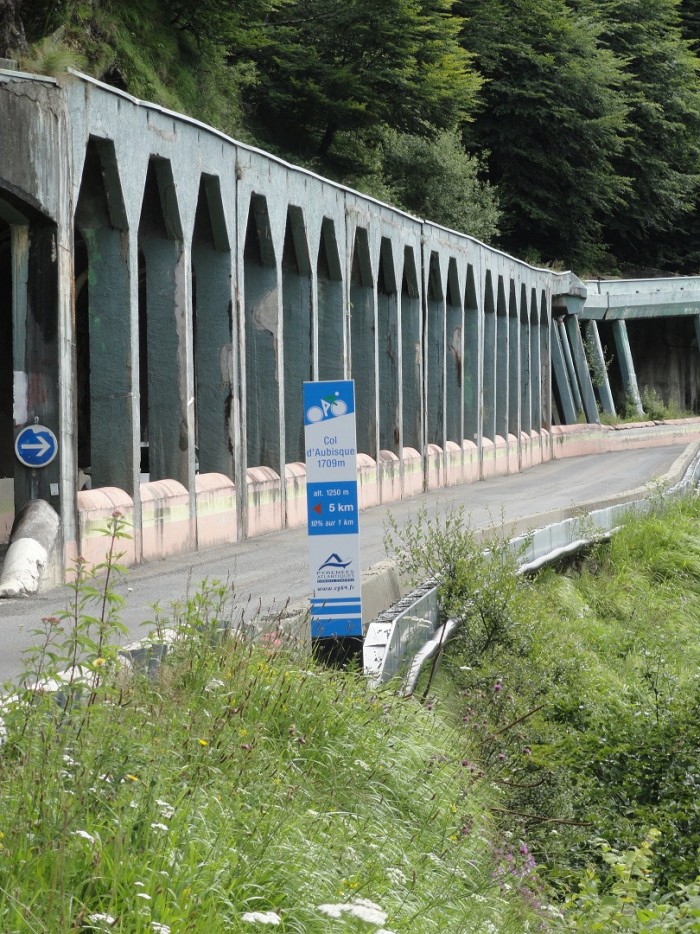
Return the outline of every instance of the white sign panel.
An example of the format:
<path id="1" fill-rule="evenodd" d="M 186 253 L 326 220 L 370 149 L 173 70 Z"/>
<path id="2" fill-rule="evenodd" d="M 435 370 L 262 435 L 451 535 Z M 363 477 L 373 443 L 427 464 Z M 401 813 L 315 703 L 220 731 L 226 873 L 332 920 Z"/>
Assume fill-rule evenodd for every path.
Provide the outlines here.
<path id="1" fill-rule="evenodd" d="M 304 412 L 307 482 L 307 506 L 311 586 L 313 590 L 311 628 L 312 638 L 362 637 L 361 586 L 354 381 L 304 382 Z"/>

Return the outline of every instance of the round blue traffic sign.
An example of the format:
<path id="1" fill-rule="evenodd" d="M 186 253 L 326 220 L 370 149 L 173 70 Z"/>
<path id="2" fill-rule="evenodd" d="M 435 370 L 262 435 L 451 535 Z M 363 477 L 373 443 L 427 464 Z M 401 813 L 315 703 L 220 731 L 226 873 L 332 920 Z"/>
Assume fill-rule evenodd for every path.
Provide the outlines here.
<path id="1" fill-rule="evenodd" d="M 57 438 L 51 429 L 39 424 L 34 424 L 24 428 L 18 435 L 15 442 L 15 452 L 18 459 L 23 465 L 33 468 L 40 468 L 45 467 L 53 461 L 56 456 L 58 448 Z"/>

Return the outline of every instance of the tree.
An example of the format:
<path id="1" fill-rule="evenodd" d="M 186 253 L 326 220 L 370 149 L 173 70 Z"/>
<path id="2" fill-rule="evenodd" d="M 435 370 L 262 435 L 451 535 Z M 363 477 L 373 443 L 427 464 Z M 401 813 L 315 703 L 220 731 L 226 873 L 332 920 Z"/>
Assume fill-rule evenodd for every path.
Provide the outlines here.
<path id="1" fill-rule="evenodd" d="M 431 133 L 433 127 L 451 127 L 468 116 L 481 81 L 470 65 L 469 55 L 457 43 L 460 20 L 448 15 L 452 0 L 298 0 L 269 16 L 265 40 L 252 55 L 259 79 L 248 97 L 256 127 L 276 144 L 302 157 L 327 158 L 339 133 L 372 131 L 382 124 L 410 133 Z"/>
<path id="2" fill-rule="evenodd" d="M 603 223 L 612 206 L 622 204 L 628 181 L 615 170 L 615 159 L 620 152 L 627 108 L 621 96 L 622 73 L 614 55 L 600 44 L 601 26 L 592 17 L 568 8 L 563 0 L 461 0 L 457 8 L 470 16 L 461 38 L 486 80 L 482 94 L 483 107 L 464 135 L 473 153 L 488 152 L 489 179 L 498 189 L 504 214 L 502 222 L 504 245 L 514 252 L 547 261 L 561 260 L 580 269 L 591 269 L 604 258 Z"/>
<path id="3" fill-rule="evenodd" d="M 419 216 L 486 241 L 495 239 L 498 235 L 499 211 L 497 194 L 491 186 L 479 178 L 479 161 L 468 155 L 463 148 L 459 130 L 444 130 L 433 139 L 388 130 L 384 138 L 383 177 L 388 196 L 395 204 Z"/>
<path id="4" fill-rule="evenodd" d="M 678 0 L 606 0 L 595 3 L 604 24 L 603 38 L 621 63 L 625 80 L 622 90 L 628 111 L 627 128 L 620 153 L 614 160 L 616 172 L 632 180 L 623 202 L 613 206 L 605 229 L 617 256 L 627 262 L 655 265 L 660 262 L 674 262 L 664 247 L 664 239 L 686 222 L 691 211 L 697 209 L 700 163 L 700 87 L 698 83 L 698 61 L 689 41 L 682 37 Z"/>
<path id="5" fill-rule="evenodd" d="M 0 0 L 0 57 L 10 57 L 18 51 L 23 51 L 26 47 L 26 41 L 22 16 L 22 0 Z"/>

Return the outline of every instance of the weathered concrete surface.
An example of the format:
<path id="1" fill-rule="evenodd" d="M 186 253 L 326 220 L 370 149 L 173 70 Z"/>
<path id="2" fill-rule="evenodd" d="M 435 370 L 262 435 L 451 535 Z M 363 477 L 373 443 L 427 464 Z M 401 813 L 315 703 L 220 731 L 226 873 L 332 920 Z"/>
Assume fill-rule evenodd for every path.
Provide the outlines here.
<path id="1" fill-rule="evenodd" d="M 29 595 L 37 592 L 42 584 L 46 586 L 55 585 L 62 576 L 62 559 L 58 549 L 60 526 L 59 517 L 49 504 L 42 500 L 34 500 L 26 504 L 17 516 L 11 534 L 9 546 L 0 576 L 0 598 L 9 598 Z"/>

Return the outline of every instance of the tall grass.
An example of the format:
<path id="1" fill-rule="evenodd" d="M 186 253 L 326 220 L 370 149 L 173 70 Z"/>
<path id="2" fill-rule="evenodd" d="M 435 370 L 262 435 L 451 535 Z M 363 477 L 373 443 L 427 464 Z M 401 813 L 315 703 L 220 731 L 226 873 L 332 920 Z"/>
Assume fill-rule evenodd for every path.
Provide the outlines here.
<path id="1" fill-rule="evenodd" d="M 493 816 L 501 792 L 472 767 L 475 749 L 468 736 L 445 723 L 440 713 L 386 691 L 371 690 L 359 674 L 326 670 L 274 641 L 256 645 L 231 623 L 237 616 L 223 588 L 209 582 L 206 598 L 192 598 L 172 623 L 170 651 L 154 678 L 136 670 L 126 676 L 109 641 L 118 625 L 118 604 L 110 584 L 82 573 L 73 589 L 67 611 L 45 619 L 25 684 L 4 702 L 7 736 L 0 752 L 0 931 L 9 932 L 119 931 L 124 932 L 235 932 L 270 926 L 283 931 L 512 932 L 541 929 L 549 915 L 535 903 L 536 873 L 513 842 L 497 834 Z M 45 683 L 68 658 L 72 664 L 57 696 Z M 107 557 L 111 577 L 119 573 L 115 559 Z"/>

